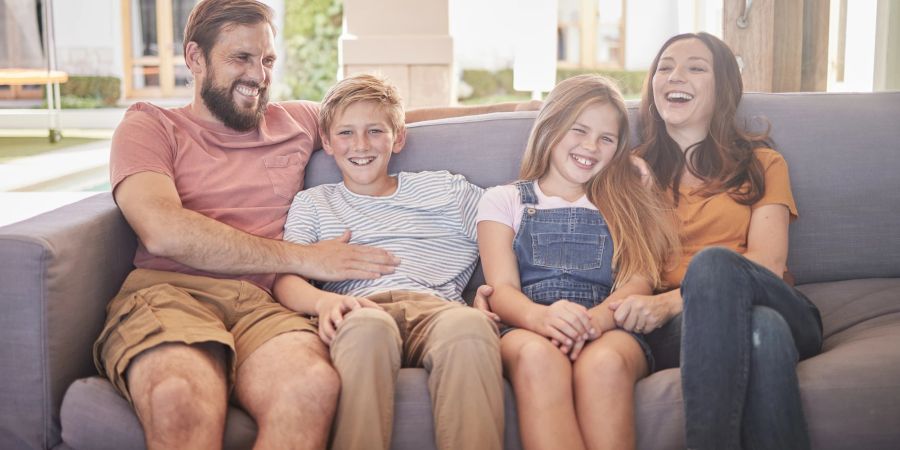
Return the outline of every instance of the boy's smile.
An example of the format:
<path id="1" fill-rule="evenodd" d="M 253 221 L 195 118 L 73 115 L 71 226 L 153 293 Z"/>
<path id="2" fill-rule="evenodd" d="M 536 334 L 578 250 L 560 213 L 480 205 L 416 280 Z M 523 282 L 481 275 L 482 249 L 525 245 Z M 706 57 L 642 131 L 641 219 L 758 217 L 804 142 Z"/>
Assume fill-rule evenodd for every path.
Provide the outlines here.
<path id="1" fill-rule="evenodd" d="M 388 165 L 391 155 L 400 151 L 405 141 L 405 129 L 395 132 L 391 126 L 388 115 L 379 104 L 369 101 L 362 101 L 350 104 L 336 115 L 334 122 L 323 142 L 324 149 L 328 154 L 333 156 L 343 176 L 345 186 L 352 192 L 362 195 L 379 196 L 391 195 L 396 189 L 397 179 L 388 175 Z"/>

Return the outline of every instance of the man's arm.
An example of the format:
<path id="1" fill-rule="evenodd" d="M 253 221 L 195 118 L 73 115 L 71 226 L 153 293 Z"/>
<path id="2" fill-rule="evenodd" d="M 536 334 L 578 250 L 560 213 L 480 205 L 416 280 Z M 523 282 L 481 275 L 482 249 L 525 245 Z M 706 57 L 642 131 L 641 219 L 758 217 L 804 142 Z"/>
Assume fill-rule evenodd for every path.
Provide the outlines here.
<path id="1" fill-rule="evenodd" d="M 447 118 L 499 112 L 524 111 L 535 110 L 540 108 L 542 102 L 534 100 L 529 101 L 500 103 L 482 105 L 417 108 L 406 111 L 406 123 L 410 123 L 431 120 Z"/>
<path id="2" fill-rule="evenodd" d="M 393 271 L 399 261 L 390 253 L 380 249 L 348 244 L 349 236 L 348 232 L 339 239 L 328 240 L 309 245 L 302 245 L 254 236 L 183 207 L 173 181 L 168 176 L 152 172 L 140 172 L 126 178 L 117 185 L 114 194 L 117 203 L 126 219 L 150 254 L 166 257 L 199 270 L 227 274 L 272 273 L 293 273 L 320 280 L 372 279 Z"/>

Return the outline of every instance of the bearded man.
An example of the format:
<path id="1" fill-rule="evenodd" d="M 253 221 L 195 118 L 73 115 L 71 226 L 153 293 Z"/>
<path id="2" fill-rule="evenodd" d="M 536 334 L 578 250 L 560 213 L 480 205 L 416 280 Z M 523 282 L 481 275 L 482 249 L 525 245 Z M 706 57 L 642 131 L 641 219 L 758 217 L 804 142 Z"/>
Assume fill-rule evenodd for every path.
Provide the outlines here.
<path id="1" fill-rule="evenodd" d="M 298 245 L 280 240 L 290 201 L 301 187 L 306 164 L 313 150 L 321 146 L 317 127 L 318 105 L 311 102 L 267 103 L 275 56 L 272 9 L 254 0 L 204 0 L 191 13 L 185 31 L 184 59 L 194 78 L 194 100 L 186 106 L 169 110 L 143 102 L 132 106 L 113 135 L 110 164 L 114 199 L 139 238 L 133 271 L 109 305 L 106 324 L 93 349 L 97 367 L 133 405 L 143 427 L 148 448 L 220 449 L 229 397 L 251 414 L 259 427 L 256 448 L 325 448 L 340 384 L 314 324 L 272 300 L 271 289 L 276 273 L 292 273 L 319 280 L 373 278 L 392 271 L 398 260 L 384 250 L 348 245 L 349 236 L 312 245 Z"/>
<path id="2" fill-rule="evenodd" d="M 313 322 L 276 303 L 271 294 L 276 273 L 288 273 L 323 281 L 376 278 L 393 271 L 400 260 L 385 250 L 349 244 L 350 232 L 339 238 L 303 246 L 280 240 L 291 201 L 302 186 L 305 167 L 313 150 L 321 147 L 318 123 L 319 104 L 306 101 L 267 103 L 275 60 L 273 10 L 256 0 L 201 0 L 192 11 L 185 28 L 184 59 L 194 79 L 194 100 L 182 108 L 166 109 L 145 102 L 132 105 L 113 136 L 110 163 L 113 198 L 139 239 L 133 270 L 107 308 L 107 322 L 94 346 L 95 365 L 135 407 L 149 449 L 221 449 L 229 397 L 251 415 L 259 428 L 255 449 L 325 448 L 341 383 Z M 443 117 L 520 109 L 520 103 L 408 110 L 407 122 Z M 487 302 L 479 292 L 475 304 Z"/>

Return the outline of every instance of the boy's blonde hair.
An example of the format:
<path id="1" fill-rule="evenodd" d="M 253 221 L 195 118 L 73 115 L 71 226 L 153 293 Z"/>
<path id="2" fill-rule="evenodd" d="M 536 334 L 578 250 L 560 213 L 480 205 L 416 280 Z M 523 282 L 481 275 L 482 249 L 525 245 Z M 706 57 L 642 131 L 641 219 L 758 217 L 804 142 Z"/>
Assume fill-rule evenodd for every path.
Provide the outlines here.
<path id="1" fill-rule="evenodd" d="M 613 81 L 598 75 L 580 75 L 561 81 L 548 95 L 538 115 L 529 137 L 520 172 L 520 178 L 524 180 L 538 180 L 549 171 L 552 150 L 560 142 L 582 112 L 589 107 L 600 104 L 610 105 L 616 110 L 618 117 L 618 143 L 612 159 L 601 171 L 585 183 L 585 191 L 589 199 L 600 211 L 609 227 L 613 242 L 613 267 L 616 273 L 614 289 L 634 276 L 644 276 L 654 288 L 662 287 L 661 273 L 671 255 L 677 255 L 680 245 L 673 212 L 653 183 L 644 184 L 638 170 L 633 164 L 628 146 L 628 115 L 623 99 Z"/>
<path id="2" fill-rule="evenodd" d="M 397 135 L 405 126 L 405 115 L 401 98 L 395 87 L 383 78 L 367 74 L 357 74 L 341 80 L 329 89 L 321 103 L 319 117 L 319 125 L 322 133 L 327 136 L 334 121 L 341 112 L 352 104 L 359 102 L 370 101 L 378 104 L 386 115 L 393 132 Z"/>

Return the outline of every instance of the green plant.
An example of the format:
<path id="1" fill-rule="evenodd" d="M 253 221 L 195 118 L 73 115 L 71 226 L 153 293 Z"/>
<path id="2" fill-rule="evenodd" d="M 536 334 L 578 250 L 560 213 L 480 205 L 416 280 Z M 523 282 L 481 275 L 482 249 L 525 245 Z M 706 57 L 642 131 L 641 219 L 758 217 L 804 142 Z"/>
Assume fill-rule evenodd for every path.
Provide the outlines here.
<path id="1" fill-rule="evenodd" d="M 607 70 L 601 70 L 580 68 L 578 69 L 559 69 L 557 72 L 557 82 L 579 74 L 592 73 L 603 75 L 616 81 L 620 90 L 625 98 L 633 98 L 640 97 L 643 82 L 646 76 L 646 71 Z"/>
<path id="2" fill-rule="evenodd" d="M 67 82 L 60 85 L 60 92 L 64 102 L 66 97 L 96 100 L 102 106 L 115 106 L 119 99 L 121 91 L 121 82 L 119 78 L 108 76 L 70 76 Z"/>
<path id="3" fill-rule="evenodd" d="M 321 100 L 328 88 L 335 83 L 338 69 L 338 39 L 341 33 L 343 6 L 341 0 L 287 0 L 285 4 L 285 22 L 284 29 L 286 53 L 282 80 L 286 91 L 281 96 L 293 99 Z"/>
<path id="4" fill-rule="evenodd" d="M 101 99 L 93 97 L 82 97 L 70 95 L 61 95 L 61 105 L 63 109 L 92 109 L 113 106 L 108 104 Z"/>
<path id="5" fill-rule="evenodd" d="M 462 72 L 462 80 L 472 88 L 472 94 L 464 100 L 464 104 L 481 104 L 496 98 L 509 99 L 523 98 L 528 99 L 530 94 L 518 92 L 513 89 L 513 73 L 511 69 L 503 69 L 495 72 L 486 70 L 470 69 Z M 581 74 L 592 73 L 604 75 L 616 81 L 625 98 L 639 98 L 646 71 L 605 70 L 589 69 L 557 69 L 557 81 Z"/>

